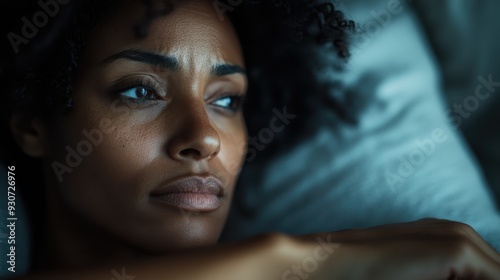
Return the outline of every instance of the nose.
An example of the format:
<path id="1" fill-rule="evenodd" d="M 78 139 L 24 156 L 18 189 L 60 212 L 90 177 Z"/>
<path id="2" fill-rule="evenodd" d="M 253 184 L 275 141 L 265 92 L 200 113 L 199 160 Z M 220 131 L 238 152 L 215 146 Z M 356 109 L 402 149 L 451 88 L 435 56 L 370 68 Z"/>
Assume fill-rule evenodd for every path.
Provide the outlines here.
<path id="1" fill-rule="evenodd" d="M 185 106 L 180 114 L 175 115 L 178 117 L 177 130 L 170 140 L 167 147 L 168 153 L 171 158 L 178 161 L 192 160 L 199 161 L 204 159 L 209 160 L 217 156 L 220 150 L 220 138 L 218 133 L 213 126 L 205 109 L 204 105 L 193 106 L 192 104 L 189 106 Z"/>

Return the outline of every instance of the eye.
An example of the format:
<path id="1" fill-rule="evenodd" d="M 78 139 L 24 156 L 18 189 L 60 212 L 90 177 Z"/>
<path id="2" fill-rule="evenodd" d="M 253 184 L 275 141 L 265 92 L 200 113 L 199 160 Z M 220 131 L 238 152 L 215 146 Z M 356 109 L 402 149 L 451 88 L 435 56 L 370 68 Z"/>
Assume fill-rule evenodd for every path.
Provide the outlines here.
<path id="1" fill-rule="evenodd" d="M 163 81 L 155 77 L 148 75 L 140 75 L 136 76 L 127 76 L 122 78 L 111 84 L 111 86 L 107 89 L 110 95 L 113 99 L 119 99 L 122 103 L 132 105 L 141 105 L 136 108 L 157 104 L 165 98 L 167 94 L 166 95 L 167 86 L 166 81 Z"/>
<path id="2" fill-rule="evenodd" d="M 131 100 L 132 101 L 147 100 L 151 100 L 159 98 L 157 92 L 149 87 L 145 86 L 135 86 L 128 89 L 121 91 L 120 94 L 121 96 Z"/>
<path id="3" fill-rule="evenodd" d="M 218 99 L 212 102 L 213 105 L 231 110 L 232 111 L 237 111 L 240 109 L 243 102 L 243 96 L 233 95 L 231 96 L 226 96 Z"/>

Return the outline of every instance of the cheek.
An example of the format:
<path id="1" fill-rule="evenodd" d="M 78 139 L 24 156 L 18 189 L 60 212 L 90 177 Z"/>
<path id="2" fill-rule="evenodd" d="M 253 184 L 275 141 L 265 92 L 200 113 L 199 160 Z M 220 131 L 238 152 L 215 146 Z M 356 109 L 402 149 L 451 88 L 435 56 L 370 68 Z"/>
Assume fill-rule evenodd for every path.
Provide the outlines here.
<path id="1" fill-rule="evenodd" d="M 120 117 L 109 113 L 109 108 L 92 107 L 93 109 L 82 106 L 82 110 L 76 110 L 60 122 L 61 132 L 55 135 L 54 160 L 65 166 L 67 172 L 53 170 L 59 183 L 61 193 L 69 205 L 80 211 L 93 213 L 92 216 L 101 215 L 112 217 L 138 208 L 130 206 L 139 206 L 144 203 L 146 190 L 141 189 L 141 179 L 148 163 L 157 156 L 158 139 L 151 130 L 148 131 L 147 126 L 141 129 L 128 122 L 124 111 Z"/>
<path id="2" fill-rule="evenodd" d="M 78 105 L 69 117 L 64 117 L 57 125 L 59 133 L 55 133 L 56 153 L 60 156 L 67 156 L 69 147 L 74 149 L 83 159 L 79 165 L 83 169 L 87 168 L 103 170 L 107 173 L 126 175 L 131 169 L 135 169 L 145 164 L 155 156 L 153 149 L 159 145 L 160 137 L 155 135 L 154 126 L 148 125 L 149 119 L 153 118 L 159 113 L 154 110 L 146 117 L 136 113 L 133 109 L 115 102 L 103 101 L 104 97 L 95 94 L 88 94 L 89 98 L 82 100 L 74 99 Z M 89 145 L 90 149 L 84 149 Z M 63 161 L 69 161 L 65 157 Z"/>
<path id="3" fill-rule="evenodd" d="M 220 138 L 220 150 L 218 156 L 210 160 L 210 165 L 227 187 L 227 194 L 224 205 L 220 210 L 209 215 L 193 215 L 189 223 L 185 222 L 186 218 L 182 211 L 160 209 L 149 202 L 149 194 L 161 181 L 186 172 L 186 166 L 168 157 L 166 150 L 169 144 L 168 140 L 176 132 L 175 127 L 181 127 L 179 119 L 168 115 L 161 116 L 157 111 L 151 111 L 145 116 L 136 111 L 115 113 L 104 105 L 102 109 L 96 103 L 91 106 L 82 106 L 60 121 L 60 133 L 53 135 L 57 143 L 53 157 L 73 170 L 69 173 L 63 173 L 63 181 L 58 184 L 58 190 L 67 206 L 75 211 L 79 216 L 108 231 L 147 248 L 157 248 L 159 243 L 164 248 L 196 243 L 211 244 L 217 240 L 228 212 L 233 190 L 246 154 L 246 129 L 242 115 L 234 119 L 224 118 L 210 119 Z M 68 162 L 68 147 L 82 159 L 77 164 Z M 82 147 L 82 143 L 91 143 L 91 153 L 80 154 L 77 147 Z"/>
<path id="4" fill-rule="evenodd" d="M 242 121 L 236 122 L 236 125 L 232 126 L 230 130 L 219 131 L 219 134 L 221 142 L 221 148 L 218 157 L 224 167 L 226 171 L 226 174 L 231 181 L 235 183 L 240 172 L 243 166 L 246 155 L 247 147 L 247 133 L 245 125 L 243 119 L 240 120 Z"/>

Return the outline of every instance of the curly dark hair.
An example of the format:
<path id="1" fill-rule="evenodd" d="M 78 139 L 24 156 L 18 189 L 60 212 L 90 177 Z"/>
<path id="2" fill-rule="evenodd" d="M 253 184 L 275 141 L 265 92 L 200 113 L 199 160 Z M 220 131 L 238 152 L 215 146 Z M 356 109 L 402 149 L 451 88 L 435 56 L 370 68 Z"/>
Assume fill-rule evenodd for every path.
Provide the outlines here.
<path id="1" fill-rule="evenodd" d="M 333 3 L 323 0 L 274 0 L 270 1 L 243 0 L 231 11 L 226 11 L 234 24 L 241 42 L 249 71 L 250 87 L 249 92 L 252 97 L 246 105 L 246 112 L 261 116 L 269 115 L 271 111 L 268 105 L 275 107 L 282 103 L 304 116 L 308 116 L 311 110 L 316 110 L 318 105 L 317 98 L 322 98 L 321 105 L 326 101 L 342 117 L 346 117 L 341 107 L 332 98 L 332 84 L 318 81 L 317 72 L 338 71 L 342 63 L 331 58 L 325 60 L 325 52 L 316 51 L 323 45 L 337 52 L 339 58 L 347 58 L 349 54 L 346 41 L 346 31 L 354 29 L 354 23 L 344 18 L 342 12 L 338 11 Z M 0 81 L 5 93 L 2 111 L 6 120 L 15 112 L 21 111 L 50 118 L 55 112 L 69 113 L 73 107 L 72 86 L 81 55 L 90 32 L 111 10 L 122 4 L 124 0 L 82 0 L 72 2 L 61 8 L 61 12 L 46 27 L 40 28 L 40 33 L 25 46 L 21 46 L 18 54 L 12 55 L 12 48 L 4 54 Z M 169 13 L 174 7 L 174 0 L 157 0 L 166 2 L 164 10 L 155 11 L 152 7 L 155 0 L 142 0 L 149 7 L 143 21 L 137 24 L 135 32 L 138 38 L 147 36 L 147 27 L 154 17 Z M 248 117 L 249 134 L 263 127 L 259 119 Z M 27 15 L 39 8 L 25 3 L 21 10 Z M 296 98 L 299 94 L 309 94 L 308 98 Z M 224 1 L 216 0 L 214 6 L 219 2 Z M 262 111 L 256 113 L 254 109 Z"/>
<path id="2" fill-rule="evenodd" d="M 215 0 L 214 5 L 221 3 L 232 9 L 225 11 L 235 27 L 242 46 L 246 62 L 249 81 L 249 97 L 244 108 L 249 135 L 256 135 L 262 127 L 267 127 L 272 115 L 272 109 L 286 106 L 288 111 L 300 116 L 285 131 L 276 136 L 274 141 L 266 146 L 266 152 L 251 164 L 257 163 L 276 153 L 283 152 L 315 128 L 309 125 L 320 114 L 328 114 L 348 121 L 347 114 L 336 97 L 336 76 L 349 54 L 346 41 L 348 31 L 354 29 L 354 23 L 344 18 L 343 13 L 336 9 L 336 5 L 326 0 L 241 0 L 239 5 L 234 7 L 222 0 Z M 16 145 L 11 135 L 8 123 L 11 116 L 18 112 L 39 116 L 49 119 L 56 114 L 71 114 L 71 110 L 75 105 L 72 98 L 72 88 L 81 55 L 91 31 L 109 14 L 126 1 L 120 0 L 76 0 L 60 7 L 60 11 L 27 43 L 14 47 L 8 39 L 3 40 L 4 49 L 0 64 L 0 84 L 4 90 L 2 108 L 3 117 L 2 128 L 6 137 L 2 137 L 0 156 L 6 165 L 23 165 L 18 170 L 19 185 L 29 188 L 29 195 L 24 196 L 31 214 L 35 232 L 43 225 L 40 195 L 43 190 L 40 186 L 42 170 L 39 160 L 26 158 Z M 5 18 L 13 24 L 2 26 L 3 39 L 9 32 L 20 30 L 22 23 L 19 19 L 27 15 L 31 15 L 40 10 L 35 1 L 19 1 L 17 8 L 3 8 Z M 175 1 L 164 0 L 164 10 L 154 10 L 154 0 L 141 0 L 149 7 L 142 21 L 137 23 L 135 32 L 138 39 L 147 36 L 148 27 L 155 17 L 167 14 L 175 7 Z"/>

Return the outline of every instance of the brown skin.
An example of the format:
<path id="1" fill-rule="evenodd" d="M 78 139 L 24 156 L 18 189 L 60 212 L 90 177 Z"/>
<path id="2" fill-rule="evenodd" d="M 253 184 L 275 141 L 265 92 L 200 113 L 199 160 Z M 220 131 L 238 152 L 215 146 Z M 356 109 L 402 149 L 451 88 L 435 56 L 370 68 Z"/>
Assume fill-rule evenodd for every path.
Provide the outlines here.
<path id="1" fill-rule="evenodd" d="M 46 251 L 53 252 L 46 259 L 45 267 L 56 269 L 52 274 L 28 276 L 22 279 L 109 279 L 114 276 L 109 271 L 126 267 L 126 273 L 140 279 L 277 279 L 301 279 L 288 272 L 293 265 L 301 265 L 305 259 L 315 255 L 319 247 L 325 252 L 316 239 L 321 237 L 333 251 L 326 260 L 318 262 L 319 268 L 308 274 L 310 279 L 444 279 L 454 274 L 464 277 L 474 273 L 480 279 L 495 279 L 500 273 L 500 256 L 468 226 L 448 221 L 433 220 L 296 237 L 272 234 L 236 243 L 215 245 L 226 217 L 235 182 L 243 160 L 246 132 L 241 111 L 233 112 L 221 107 L 228 93 L 244 94 L 247 88 L 245 75 L 237 74 L 214 77 L 210 71 L 211 65 L 223 63 L 244 67 L 239 44 L 228 20 L 221 22 L 209 1 L 182 1 L 170 15 L 157 19 L 149 29 L 149 36 L 144 40 L 136 40 L 131 30 L 143 12 L 142 5 L 135 1 L 118 12 L 93 33 L 83 59 L 74 93 L 76 109 L 67 117 L 59 117 L 50 124 L 34 119 L 27 125 L 20 116 L 13 117 L 11 124 L 19 144 L 28 155 L 42 158 L 46 169 L 49 204 L 49 238 Z M 168 181 L 189 174 L 214 175 L 224 184 L 223 204 L 216 211 L 193 213 L 155 203 L 150 198 L 151 192 Z M 81 130 L 101 129 L 102 120 L 109 120 L 111 129 L 103 130 L 103 138 L 71 173 L 63 173 L 61 183 L 51 165 L 55 161 L 66 164 L 67 146 L 75 149 L 85 138 Z M 101 63 L 108 57 L 127 49 L 141 49 L 175 57 L 180 62 L 177 72 L 127 59 L 119 59 L 106 64 Z M 110 94 L 108 90 L 122 84 L 132 76 L 148 80 L 148 86 L 155 85 L 159 98 L 140 105 L 126 101 L 122 94 L 138 93 L 123 90 Z M 162 254 L 143 262 L 139 260 L 153 254 Z M 186 249 L 181 252 L 169 253 L 177 249 Z M 67 272 L 56 272 L 65 267 Z M 81 269 L 87 265 L 91 270 Z"/>
<path id="2" fill-rule="evenodd" d="M 118 262 L 113 265 L 96 267 L 92 269 L 33 275 L 22 280 L 61 280 L 65 279 L 84 280 L 88 279 L 105 280 L 112 277 L 110 271 L 125 268 L 126 275 L 133 276 L 137 279 L 160 280 L 167 279 L 268 280 L 280 279 L 291 280 L 301 279 L 322 280 L 401 280 L 444 280 L 453 279 L 498 280 L 500 273 L 500 256 L 479 237 L 472 228 L 464 224 L 442 220 L 429 219 L 420 221 L 363 229 L 359 229 L 328 233 L 321 233 L 298 237 L 275 234 L 264 235 L 250 240 L 198 249 L 192 249 L 142 262 L 128 263 Z M 302 267 L 299 271 L 305 278 L 300 278 L 298 273 L 290 274 L 294 266 L 301 266 L 305 260 L 318 256 L 329 256 L 323 260 L 317 260 L 318 268 L 308 274 Z M 318 236 L 328 244 L 321 246 L 317 240 Z M 326 247 L 330 249 L 332 253 L 328 255 Z"/>
<path id="3" fill-rule="evenodd" d="M 138 1 L 133 1 L 94 31 L 81 61 L 85 62 L 79 70 L 78 80 L 73 93 L 75 108 L 68 116 L 58 116 L 50 125 L 45 144 L 40 152 L 45 167 L 49 200 L 49 235 L 54 237 L 50 247 L 55 249 L 54 262 L 66 265 L 96 262 L 109 254 L 163 253 L 169 250 L 216 244 L 228 213 L 233 190 L 245 153 L 246 129 L 242 111 L 224 107 L 229 95 L 245 95 L 247 86 L 246 76 L 240 73 L 218 76 L 210 72 L 213 66 L 224 64 L 245 67 L 239 42 L 229 21 L 220 21 L 210 1 L 182 1 L 170 15 L 155 20 L 149 28 L 149 35 L 143 41 L 134 37 L 133 26 L 143 18 L 145 6 Z M 168 206 L 151 199 L 151 192 L 177 178 L 191 175 L 212 176 L 220 180 L 223 186 L 223 204 L 215 211 L 194 213 Z M 67 165 L 68 146 L 75 151 L 86 138 L 83 132 L 97 130 L 104 136 L 98 145 L 92 145 L 92 150 L 71 173 L 60 172 L 61 183 L 51 165 L 55 162 Z M 107 58 L 125 50 L 141 50 L 171 56 L 178 61 L 178 69 L 171 70 L 147 63 L 124 58 L 103 62 Z M 151 93 L 145 103 L 137 104 L 127 98 L 137 90 L 147 90 Z M 102 123 L 109 124 L 102 130 Z"/>

